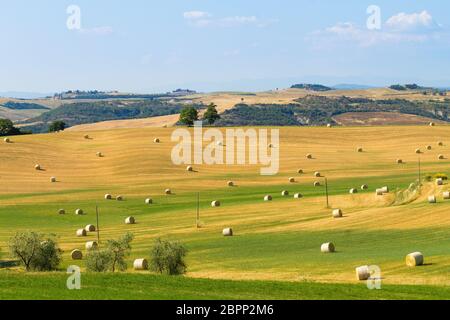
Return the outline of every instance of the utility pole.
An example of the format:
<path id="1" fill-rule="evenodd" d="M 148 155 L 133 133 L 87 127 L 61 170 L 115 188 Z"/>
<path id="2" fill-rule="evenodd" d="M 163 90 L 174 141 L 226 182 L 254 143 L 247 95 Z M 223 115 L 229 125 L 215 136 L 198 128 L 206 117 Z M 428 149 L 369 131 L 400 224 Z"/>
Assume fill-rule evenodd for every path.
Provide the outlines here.
<path id="1" fill-rule="evenodd" d="M 325 178 L 325 182 L 326 198 L 326 202 L 327 206 L 325 207 L 329 208 L 329 200 L 328 187 L 328 183 L 327 178 Z"/>
<path id="2" fill-rule="evenodd" d="M 96 225 L 97 223 L 96 229 L 97 227 L 97 242 L 99 246 L 100 244 L 100 238 L 99 221 L 99 216 L 98 205 L 96 205 L 96 218 L 97 222 Z"/>
<path id="3" fill-rule="evenodd" d="M 198 193 L 197 196 L 197 213 L 196 224 L 198 230 L 200 227 L 200 211 L 199 207 L 200 199 L 200 193 Z"/>
<path id="4" fill-rule="evenodd" d="M 419 178 L 418 176 L 419 180 L 419 186 L 423 185 L 421 183 L 421 161 L 420 156 L 419 154 L 418 163 L 418 170 Z"/>

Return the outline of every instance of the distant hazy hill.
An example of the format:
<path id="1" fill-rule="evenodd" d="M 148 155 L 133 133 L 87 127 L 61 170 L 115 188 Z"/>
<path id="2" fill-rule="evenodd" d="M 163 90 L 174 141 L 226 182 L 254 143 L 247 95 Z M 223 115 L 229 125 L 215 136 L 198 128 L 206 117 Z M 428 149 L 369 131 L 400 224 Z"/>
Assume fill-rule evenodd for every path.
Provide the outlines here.
<path id="1" fill-rule="evenodd" d="M 354 84 L 339 84 L 332 87 L 332 88 L 336 90 L 363 90 L 376 88 L 376 87 L 364 85 Z"/>
<path id="2" fill-rule="evenodd" d="M 249 126 L 253 125 L 276 126 L 288 126 L 297 125 L 301 126 L 316 125 L 322 125 L 334 122 L 332 118 L 337 115 L 352 112 L 368 113 L 381 112 L 393 112 L 401 114 L 407 114 L 445 121 L 450 121 L 450 100 L 440 101 L 409 101 L 400 99 L 394 100 L 375 100 L 363 98 L 336 97 L 332 98 L 321 96 L 315 96 L 311 95 L 296 100 L 296 103 L 282 105 L 264 104 L 252 105 L 240 104 L 225 112 L 222 117 L 216 124 L 219 126 Z"/>
<path id="3" fill-rule="evenodd" d="M 296 84 L 290 87 L 293 89 L 302 89 L 306 90 L 322 92 L 323 91 L 329 91 L 334 90 L 331 88 L 323 85 L 317 84 Z"/>
<path id="4" fill-rule="evenodd" d="M 8 98 L 23 99 L 35 99 L 44 98 L 50 96 L 52 96 L 52 94 L 46 93 L 24 92 L 16 91 L 9 91 L 7 92 L 0 92 L 0 97 Z"/>
<path id="5" fill-rule="evenodd" d="M 115 101 L 101 101 L 85 102 L 65 104 L 57 108 L 44 113 L 36 117 L 30 119 L 19 124 L 26 130 L 30 130 L 34 133 L 45 132 L 48 130 L 48 125 L 52 122 L 58 120 L 64 121 L 68 127 L 81 124 L 94 123 L 113 120 L 132 119 L 136 119 L 154 117 L 177 114 L 187 105 L 180 103 L 168 103 L 157 100 L 146 100 L 142 101 L 131 102 Z M 203 105 L 192 105 L 200 109 Z"/>

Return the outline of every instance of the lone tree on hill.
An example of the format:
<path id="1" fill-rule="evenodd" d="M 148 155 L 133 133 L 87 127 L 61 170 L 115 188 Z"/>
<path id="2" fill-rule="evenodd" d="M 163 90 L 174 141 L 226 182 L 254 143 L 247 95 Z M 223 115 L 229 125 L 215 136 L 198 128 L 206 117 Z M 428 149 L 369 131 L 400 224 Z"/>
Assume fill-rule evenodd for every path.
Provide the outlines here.
<path id="1" fill-rule="evenodd" d="M 220 114 L 219 116 L 218 112 L 216 108 L 218 106 L 213 103 L 212 103 L 208 105 L 207 110 L 204 115 L 203 119 L 207 121 L 210 124 L 208 125 L 213 125 L 216 121 L 220 119 Z"/>
<path id="2" fill-rule="evenodd" d="M 182 110 L 180 116 L 180 123 L 190 126 L 191 126 L 195 123 L 194 122 L 198 120 L 198 111 L 193 107 L 187 107 Z"/>
<path id="3" fill-rule="evenodd" d="M 61 121 L 55 121 L 51 123 L 49 127 L 49 132 L 53 132 L 64 131 L 66 127 L 66 126 L 65 122 Z"/>

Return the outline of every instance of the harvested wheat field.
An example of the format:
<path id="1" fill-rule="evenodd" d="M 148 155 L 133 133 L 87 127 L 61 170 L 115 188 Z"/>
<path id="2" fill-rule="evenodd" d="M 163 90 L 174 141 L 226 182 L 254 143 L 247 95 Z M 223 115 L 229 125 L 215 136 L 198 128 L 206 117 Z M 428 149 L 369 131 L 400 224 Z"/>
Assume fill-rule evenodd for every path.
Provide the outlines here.
<path id="1" fill-rule="evenodd" d="M 183 242 L 189 250 L 187 277 L 227 280 L 310 281 L 321 283 L 366 286 L 355 280 L 355 267 L 375 264 L 381 268 L 384 285 L 427 285 L 438 290 L 450 285 L 450 201 L 443 199 L 442 193 L 449 190 L 449 184 L 436 185 L 434 175 L 449 173 L 449 160 L 438 160 L 438 154 L 450 155 L 450 126 L 431 126 L 320 128 L 280 128 L 280 173 L 274 176 L 260 176 L 260 166 L 240 165 L 195 165 L 196 174 L 186 174 L 186 165 L 173 165 L 170 152 L 175 145 L 171 140 L 172 129 L 156 128 L 122 129 L 98 131 L 67 131 L 63 133 L 12 137 L 12 144 L 0 143 L 0 226 L 0 244 L 4 259 L 7 255 L 7 241 L 17 231 L 31 230 L 46 233 L 55 233 L 63 251 L 63 268 L 72 264 L 71 251 L 85 247 L 85 242 L 97 240 L 95 233 L 88 233 L 86 237 L 76 237 L 74 231 L 95 222 L 95 205 L 99 206 L 101 239 L 117 238 L 128 231 L 134 234 L 133 250 L 128 262 L 130 267 L 136 259 L 148 258 L 154 239 L 160 237 Z M 405 256 L 413 252 L 422 252 L 425 258 L 424 265 L 412 268 L 405 265 Z M 200 192 L 200 212 L 201 228 L 196 228 L 196 193 Z M 320 245 L 331 242 L 336 246 L 336 253 L 322 254 Z M 124 195 L 124 201 L 105 201 L 105 194 Z M 430 145 L 435 146 L 419 155 L 413 153 L 416 147 Z M 343 218 L 332 219 L 332 208 L 341 208 Z M 328 179 L 329 205 L 327 209 L 323 180 Z M 421 161 L 422 188 L 417 185 L 419 156 Z M 231 227 L 236 237 L 223 237 L 223 229 Z M 370 187 L 349 195 L 350 189 L 364 184 Z M 291 194 L 301 193 L 301 199 L 281 195 L 283 189 Z M 375 190 L 387 186 L 390 192 L 377 196 Z M 124 224 L 126 217 L 135 217 L 137 224 Z M 428 196 L 436 195 L 437 203 L 429 205 Z M 150 206 L 143 202 L 150 194 L 154 203 Z M 261 200 L 270 193 L 274 199 L 268 203 Z M 364 146 L 364 153 L 355 153 L 355 146 Z M 100 149 L 107 157 L 99 158 L 94 155 Z M 33 168 L 37 162 L 46 170 L 37 171 Z M 221 207 L 212 207 L 211 202 L 219 199 Z M 84 215 L 74 215 L 75 209 L 83 209 Z M 230 188 L 226 181 L 235 181 L 235 187 Z M 319 170 L 322 178 L 315 178 L 313 173 Z M 405 162 L 400 167 L 396 162 L 400 157 Z M 314 188 L 313 183 L 320 180 L 322 186 Z M 313 159 L 306 159 L 304 154 L 313 153 Z M 56 183 L 48 183 L 53 176 L 58 178 Z M 154 137 L 160 137 L 161 143 L 153 143 Z M 171 196 L 164 193 L 169 187 L 172 191 Z M 443 146 L 438 146 L 435 141 L 444 141 Z M 305 175 L 296 174 L 301 167 Z M 57 214 L 62 207 L 66 215 Z M 84 269 L 83 260 L 78 260 L 79 265 Z M 5 273 L 0 268 L 0 280 Z M 295 184 L 288 179 L 295 176 Z M 136 273 L 129 267 L 127 272 Z"/>

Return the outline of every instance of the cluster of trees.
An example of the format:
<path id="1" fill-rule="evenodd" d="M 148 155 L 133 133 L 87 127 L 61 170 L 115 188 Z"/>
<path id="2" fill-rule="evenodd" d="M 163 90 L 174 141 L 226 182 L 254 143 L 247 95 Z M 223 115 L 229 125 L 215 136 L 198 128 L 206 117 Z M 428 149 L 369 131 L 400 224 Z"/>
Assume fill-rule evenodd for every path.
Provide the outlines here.
<path id="1" fill-rule="evenodd" d="M 188 126 L 193 126 L 194 122 L 199 120 L 199 115 L 197 110 L 193 107 L 187 107 L 182 110 L 180 115 L 180 119 L 179 121 L 180 123 Z M 220 116 L 217 110 L 217 106 L 213 103 L 212 103 L 208 105 L 203 117 L 203 121 L 210 125 L 213 125 L 216 121 L 220 119 Z"/>
<path id="2" fill-rule="evenodd" d="M 64 121 L 57 120 L 57 121 L 52 122 L 49 126 L 48 132 L 55 132 L 64 131 L 66 127 L 66 125 Z"/>
<path id="3" fill-rule="evenodd" d="M 296 84 L 290 87 L 293 89 L 303 89 L 308 90 L 321 92 L 326 91 L 330 91 L 334 89 L 323 85 L 317 84 Z"/>
<path id="4" fill-rule="evenodd" d="M 57 271 L 62 260 L 62 251 L 59 247 L 55 239 L 55 235 L 46 236 L 35 232 L 19 232 L 9 240 L 9 248 L 12 258 L 17 259 L 20 265 L 24 267 L 26 271 L 42 272 L 47 271 Z M 106 272 L 125 271 L 127 268 L 126 260 L 129 256 L 132 250 L 131 243 L 134 237 L 132 233 L 128 233 L 116 240 L 108 240 L 103 248 L 90 251 L 85 257 L 86 263 L 86 269 L 91 272 Z M 150 253 L 150 267 L 152 271 L 162 274 L 175 275 L 180 275 L 185 273 L 187 269 L 185 258 L 187 254 L 187 249 L 180 243 L 166 240 L 156 239 L 153 247 Z"/>
<path id="5" fill-rule="evenodd" d="M 14 110 L 47 110 L 50 108 L 41 105 L 39 104 L 34 103 L 18 102 L 9 101 L 5 103 L 1 106 Z"/>
<path id="6" fill-rule="evenodd" d="M 12 121 L 8 119 L 0 119 L 0 136 L 10 136 L 17 135 L 28 134 L 28 132 L 21 131 L 19 128 L 15 127 Z"/>

